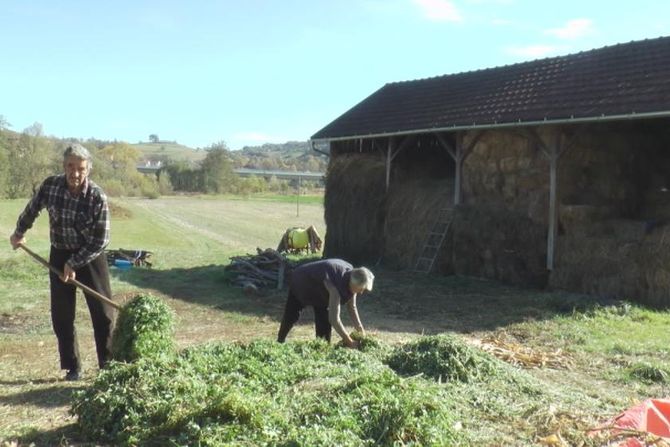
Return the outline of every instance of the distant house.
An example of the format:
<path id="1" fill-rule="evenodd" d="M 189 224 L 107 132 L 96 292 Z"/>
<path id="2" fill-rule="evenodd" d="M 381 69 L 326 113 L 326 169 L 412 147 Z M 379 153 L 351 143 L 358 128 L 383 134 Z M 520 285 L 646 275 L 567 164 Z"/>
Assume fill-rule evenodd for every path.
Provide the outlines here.
<path id="1" fill-rule="evenodd" d="M 160 177 L 160 173 L 166 168 L 161 161 L 152 161 L 150 160 L 136 165 L 136 169 L 141 173 L 146 174 L 154 174 L 158 178 Z"/>
<path id="2" fill-rule="evenodd" d="M 452 209 L 450 227 L 435 263 L 435 271 L 495 278 L 508 282 L 541 285 L 632 299 L 656 305 L 670 305 L 670 224 L 670 62 L 670 36 L 611 46 L 570 55 L 426 79 L 387 84 L 312 136 L 312 144 L 327 147 L 331 156 L 326 183 L 326 256 L 341 256 L 360 262 L 381 262 L 392 267 L 413 268 L 442 209 Z"/>

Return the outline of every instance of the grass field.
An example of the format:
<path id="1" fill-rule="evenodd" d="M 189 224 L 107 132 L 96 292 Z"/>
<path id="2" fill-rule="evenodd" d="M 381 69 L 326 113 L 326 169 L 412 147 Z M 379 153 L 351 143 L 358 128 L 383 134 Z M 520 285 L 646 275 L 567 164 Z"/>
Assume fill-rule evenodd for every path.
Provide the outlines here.
<path id="1" fill-rule="evenodd" d="M 411 340 L 422 334 L 459 333 L 479 347 L 494 338 L 521 347 L 536 357 L 556 358 L 557 363 L 526 370 L 553 398 L 549 400 L 518 402 L 495 389 L 453 388 L 454 412 L 477 445 L 537 445 L 552 433 L 566 439 L 583 439 L 578 435 L 645 397 L 667 397 L 670 383 L 670 314 L 623 303 L 603 302 L 584 296 L 557 291 L 541 291 L 508 286 L 489 281 L 458 277 L 432 277 L 373 268 L 377 276 L 374 293 L 362 298 L 358 306 L 364 323 L 379 339 L 391 344 Z M 312 224 L 325 234 L 321 198 L 305 199 L 300 206 L 300 217 L 296 217 L 296 203 L 268 196 L 257 198 L 172 197 L 155 200 L 115 200 L 111 248 L 153 250 L 154 269 L 112 270 L 114 296 L 122 300 L 138 291 L 150 291 L 164 298 L 177 315 L 176 341 L 181 348 L 211 341 L 274 339 L 286 294 L 278 291 L 250 298 L 227 284 L 222 270 L 230 256 L 276 246 L 286 227 Z M 5 243 L 0 249 L 0 441 L 14 445 L 87 445 L 69 412 L 72 393 L 90 384 L 97 371 L 90 324 L 84 301 L 80 300 L 77 317 L 85 380 L 75 383 L 63 382 L 50 323 L 47 275 L 43 268 Z M 9 236 L 25 201 L 0 201 L 0 233 Z M 48 230 L 45 215 L 29 234 L 28 246 L 45 255 L 48 251 Z M 310 317 L 305 315 L 289 339 L 310 339 L 313 335 Z"/>

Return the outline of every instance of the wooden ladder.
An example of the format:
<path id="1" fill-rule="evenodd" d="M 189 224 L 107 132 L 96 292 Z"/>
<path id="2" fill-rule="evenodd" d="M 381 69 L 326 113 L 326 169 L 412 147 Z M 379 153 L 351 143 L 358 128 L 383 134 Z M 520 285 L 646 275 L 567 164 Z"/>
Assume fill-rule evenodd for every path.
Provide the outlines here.
<path id="1" fill-rule="evenodd" d="M 444 208 L 439 211 L 438 216 L 430 232 L 429 232 L 422 250 L 417 260 L 414 271 L 420 273 L 430 273 L 432 269 L 453 219 L 453 208 Z"/>

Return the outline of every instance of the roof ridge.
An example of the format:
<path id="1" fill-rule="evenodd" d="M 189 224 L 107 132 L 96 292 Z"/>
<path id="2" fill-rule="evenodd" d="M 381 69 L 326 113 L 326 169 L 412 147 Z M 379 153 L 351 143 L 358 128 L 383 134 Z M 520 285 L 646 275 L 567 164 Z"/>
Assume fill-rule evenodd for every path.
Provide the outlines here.
<path id="1" fill-rule="evenodd" d="M 595 48 L 575 52 L 557 56 L 550 56 L 519 62 L 463 71 L 419 78 L 406 80 L 387 82 L 383 87 L 423 81 L 440 79 L 486 72 L 506 68 L 536 64 L 553 60 L 557 61 L 562 59 L 576 57 L 574 56 L 602 51 L 622 46 L 653 41 L 656 40 L 670 39 L 670 35 L 665 36 L 660 36 L 652 38 L 646 38 L 638 40 L 633 40 L 626 42 L 620 42 Z"/>
<path id="2" fill-rule="evenodd" d="M 485 126 L 518 126 L 535 123 L 569 122 L 636 118 L 670 117 L 670 35 L 619 43 L 594 49 L 506 65 L 427 78 L 385 84 L 311 137 L 315 139 L 327 139 L 357 136 L 386 135 L 434 129 L 470 129 Z"/>

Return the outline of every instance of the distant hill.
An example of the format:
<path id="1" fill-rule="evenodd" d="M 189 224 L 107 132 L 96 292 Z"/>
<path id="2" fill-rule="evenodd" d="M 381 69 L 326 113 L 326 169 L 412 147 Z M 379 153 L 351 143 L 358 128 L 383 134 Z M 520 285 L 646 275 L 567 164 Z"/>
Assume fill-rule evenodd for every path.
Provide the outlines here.
<path id="1" fill-rule="evenodd" d="M 313 151 L 307 141 L 290 141 L 282 144 L 264 144 L 260 146 L 246 146 L 239 150 L 232 152 L 235 168 L 245 168 L 275 170 L 291 170 L 317 172 L 324 172 L 327 166 L 328 160 L 325 156 Z"/>
<path id="2" fill-rule="evenodd" d="M 151 161 L 156 162 L 158 161 L 167 162 L 168 160 L 179 161 L 187 160 L 185 161 L 196 162 L 205 159 L 206 152 L 201 149 L 194 149 L 184 145 L 179 144 L 175 142 L 159 142 L 155 143 L 149 142 L 136 143 L 131 145 L 139 150 L 142 154 L 143 161 Z"/>
<path id="3" fill-rule="evenodd" d="M 327 157 L 313 151 L 307 141 L 291 141 L 280 144 L 265 144 L 258 146 L 246 146 L 241 149 L 230 152 L 234 168 L 246 168 L 255 169 L 324 172 L 328 161 Z M 173 142 L 143 142 L 131 145 L 142 153 L 142 161 L 162 162 L 175 161 L 187 161 L 195 163 L 204 159 L 206 155 L 206 149 L 195 149 Z"/>

